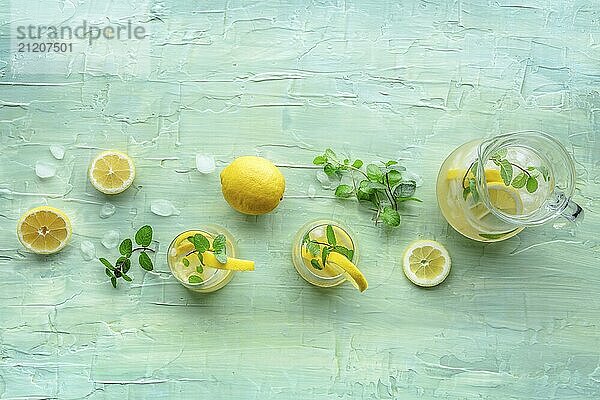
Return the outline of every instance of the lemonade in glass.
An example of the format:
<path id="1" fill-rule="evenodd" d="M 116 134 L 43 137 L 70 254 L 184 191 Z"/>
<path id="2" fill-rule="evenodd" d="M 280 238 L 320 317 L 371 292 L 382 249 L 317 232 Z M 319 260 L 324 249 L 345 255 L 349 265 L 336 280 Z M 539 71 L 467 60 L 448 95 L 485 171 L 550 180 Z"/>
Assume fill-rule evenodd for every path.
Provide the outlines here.
<path id="1" fill-rule="evenodd" d="M 367 282 L 364 276 L 356 266 L 359 256 L 356 239 L 348 228 L 337 222 L 325 220 L 318 220 L 306 224 L 298 232 L 293 242 L 292 257 L 293 264 L 299 275 L 308 282 L 319 287 L 331 287 L 339 285 L 346 281 L 350 282 L 362 292 L 367 288 Z"/>
<path id="2" fill-rule="evenodd" d="M 230 233 L 222 227 L 216 226 L 208 226 L 201 229 L 189 230 L 181 233 L 170 244 L 167 254 L 167 261 L 172 274 L 182 285 L 191 290 L 204 293 L 213 292 L 227 285 L 233 277 L 235 271 L 248 271 L 254 269 L 254 262 L 236 259 L 237 248 Z"/>

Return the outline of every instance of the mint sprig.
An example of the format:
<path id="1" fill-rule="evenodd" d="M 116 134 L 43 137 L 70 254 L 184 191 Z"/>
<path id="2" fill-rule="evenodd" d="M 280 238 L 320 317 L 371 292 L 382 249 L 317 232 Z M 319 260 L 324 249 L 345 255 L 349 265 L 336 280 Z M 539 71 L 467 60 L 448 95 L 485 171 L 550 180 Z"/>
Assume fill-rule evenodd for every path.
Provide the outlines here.
<path id="1" fill-rule="evenodd" d="M 115 261 L 114 265 L 105 258 L 99 258 L 99 261 L 104 265 L 106 274 L 110 279 L 112 285 L 115 289 L 117 287 L 118 279 L 122 279 L 130 283 L 133 279 L 127 274 L 131 267 L 131 257 L 135 252 L 139 252 L 139 256 L 138 261 L 141 268 L 148 271 L 153 271 L 153 264 L 148 252 L 153 253 L 156 251 L 148 246 L 152 244 L 153 230 L 148 224 L 140 228 L 136 233 L 134 237 L 136 243 L 139 247 L 133 248 L 133 241 L 129 238 L 124 239 L 119 246 L 119 253 L 122 255 Z"/>
<path id="2" fill-rule="evenodd" d="M 213 240 L 212 246 L 209 241 L 203 234 L 196 234 L 187 238 L 187 240 L 193 244 L 194 250 L 190 251 L 181 261 L 186 268 L 190 266 L 189 256 L 193 254 L 197 255 L 199 260 L 199 264 L 196 268 L 197 274 L 203 274 L 205 265 L 204 262 L 203 254 L 207 252 L 212 252 L 215 256 L 218 262 L 222 264 L 226 263 L 228 258 L 226 253 L 227 241 L 226 237 L 222 234 L 217 235 Z M 203 279 L 201 275 L 192 274 L 188 278 L 188 283 L 202 283 Z"/>
<path id="3" fill-rule="evenodd" d="M 500 169 L 500 176 L 505 186 L 511 186 L 516 189 L 525 188 L 528 193 L 533 193 L 539 188 L 539 180 L 540 176 L 546 183 L 550 179 L 548 167 L 543 166 L 537 167 L 533 166 L 523 167 L 506 159 L 507 153 L 507 149 L 502 149 L 490 156 L 490 160 Z M 480 196 L 477 186 L 478 161 L 474 161 L 467 170 L 463 178 L 463 198 L 466 200 L 470 193 L 472 195 L 474 202 L 479 202 Z"/>
<path id="4" fill-rule="evenodd" d="M 324 154 L 316 156 L 312 163 L 316 165 L 323 166 L 323 170 L 330 178 L 341 179 L 344 174 L 350 174 L 352 185 L 346 184 L 339 184 L 335 189 L 335 196 L 342 199 L 356 198 L 360 203 L 367 204 L 376 213 L 374 219 L 376 224 L 382 222 L 388 226 L 395 227 L 400 225 L 401 217 L 399 212 L 400 204 L 406 201 L 422 201 L 414 196 L 416 189 L 416 181 L 404 179 L 402 174 L 406 169 L 393 160 L 385 162 L 371 163 L 364 168 L 364 163 L 361 159 L 352 160 L 348 158 L 340 160 L 332 149 L 326 149 Z"/>
<path id="5" fill-rule="evenodd" d="M 318 270 L 323 270 L 327 262 L 328 257 L 331 252 L 335 252 L 340 254 L 347 258 L 351 262 L 354 255 L 354 251 L 338 244 L 334 229 L 332 225 L 326 225 L 326 238 L 327 242 L 321 242 L 310 238 L 310 232 L 305 235 L 302 242 L 302 246 L 305 246 L 309 254 L 313 256 L 310 262 L 312 267 Z"/>

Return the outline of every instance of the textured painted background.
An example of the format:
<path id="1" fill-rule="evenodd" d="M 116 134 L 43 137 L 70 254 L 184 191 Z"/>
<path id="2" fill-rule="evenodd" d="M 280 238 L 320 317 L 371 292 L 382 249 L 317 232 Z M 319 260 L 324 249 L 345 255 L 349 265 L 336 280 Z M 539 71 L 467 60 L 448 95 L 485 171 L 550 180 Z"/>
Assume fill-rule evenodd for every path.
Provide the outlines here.
<path id="1" fill-rule="evenodd" d="M 77 399 L 215 398 L 594 399 L 600 398 L 600 134 L 600 7 L 597 1 L 575 0 L 242 2 L 238 1 L 119 3 L 85 0 L 74 2 L 31 0 L 26 4 L 0 2 L 0 399 L 46 398 Z M 577 229 L 551 225 L 527 230 L 503 244 L 480 244 L 462 238 L 445 223 L 436 206 L 434 182 L 439 165 L 451 149 L 472 138 L 520 129 L 538 129 L 559 137 L 577 159 L 578 187 L 576 198 L 586 210 L 586 221 Z M 423 178 L 418 194 L 425 202 L 405 209 L 402 227 L 392 232 L 371 225 L 370 215 L 350 203 L 338 202 L 315 178 L 315 170 L 300 168 L 328 145 L 366 160 L 398 158 Z M 68 69 L 27 67 L 11 52 L 12 26 L 21 20 L 41 17 L 55 11 L 78 17 L 91 13 L 120 22 L 130 19 L 148 28 L 149 38 L 110 49 L 103 44 L 67 57 Z M 236 235 L 241 255 L 256 260 L 257 271 L 238 275 L 225 289 L 211 295 L 195 295 L 174 282 L 164 261 L 167 244 L 181 230 L 206 223 L 221 223 Z M 314 289 L 298 277 L 290 262 L 290 240 L 299 226 L 318 216 L 343 221 L 356 230 L 363 256 L 360 264 L 371 285 L 362 296 L 349 285 L 329 290 Z M 259 154 L 281 164 L 288 183 L 287 198 L 274 213 L 256 218 L 234 213 L 221 198 L 217 173 L 205 177 L 193 170 L 197 152 L 216 156 L 218 171 L 237 155 Z M 160 247 L 156 273 L 133 272 L 134 284 L 112 289 L 98 261 L 86 261 L 80 247 L 94 245 L 96 256 L 117 255 L 100 242 L 109 230 L 124 237 L 146 222 L 155 226 Z M 74 238 L 63 253 L 39 258 L 22 250 L 13 231 L 19 215 L 32 206 L 46 203 L 67 210 L 74 224 Z M 407 243 L 422 236 L 444 242 L 453 257 L 453 270 L 444 285 L 430 290 L 417 289 L 404 278 L 398 260 Z M 134 187 L 116 198 L 95 193 L 86 180 L 87 164 L 99 149 L 123 149 L 135 158 L 139 174 Z M 150 211 L 153 200 L 170 200 L 180 214 L 161 218 Z M 34 171 L 37 161 L 55 165 L 57 176 L 40 180 Z M 65 146 L 64 160 L 51 157 L 49 145 Z M 107 202 L 117 207 L 113 217 L 99 218 Z"/>

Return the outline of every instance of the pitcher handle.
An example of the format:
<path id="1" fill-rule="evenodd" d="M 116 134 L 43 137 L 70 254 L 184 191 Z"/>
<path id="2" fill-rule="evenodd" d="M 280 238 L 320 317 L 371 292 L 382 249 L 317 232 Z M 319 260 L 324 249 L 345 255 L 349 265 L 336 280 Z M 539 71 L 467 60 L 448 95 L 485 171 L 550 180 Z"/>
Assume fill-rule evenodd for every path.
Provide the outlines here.
<path id="1" fill-rule="evenodd" d="M 584 216 L 584 212 L 583 208 L 569 198 L 567 205 L 561 213 L 562 216 L 569 221 L 577 223 L 582 221 Z"/>

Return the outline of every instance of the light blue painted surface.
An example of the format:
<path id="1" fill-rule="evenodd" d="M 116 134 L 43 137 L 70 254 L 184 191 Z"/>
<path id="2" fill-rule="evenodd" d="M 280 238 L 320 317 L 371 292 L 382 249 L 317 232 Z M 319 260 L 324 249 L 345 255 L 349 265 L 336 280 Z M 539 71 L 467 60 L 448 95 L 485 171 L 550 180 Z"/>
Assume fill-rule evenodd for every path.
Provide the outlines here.
<path id="1" fill-rule="evenodd" d="M 0 381 L 0 398 L 123 399 L 199 398 L 596 399 L 600 397 L 600 242 L 598 235 L 600 196 L 600 8 L 596 1 L 563 1 L 247 2 L 161 2 L 120 4 L 86 0 L 76 4 L 33 1 L 23 5 L 4 1 L 0 10 Z M 577 230 L 548 226 L 526 230 L 510 241 L 486 245 L 463 239 L 446 224 L 437 209 L 434 184 L 438 167 L 451 149 L 472 138 L 520 129 L 538 129 L 558 137 L 576 157 L 579 172 L 577 198 L 587 211 L 586 220 Z M 337 201 L 315 180 L 315 170 L 285 167 L 287 198 L 274 213 L 257 218 L 238 215 L 221 198 L 217 173 L 205 177 L 193 171 L 195 153 L 214 154 L 220 169 L 238 155 L 259 154 L 281 165 L 309 165 L 315 154 L 330 146 L 366 160 L 398 158 L 424 179 L 418 194 L 425 202 L 405 210 L 402 228 L 391 232 L 371 225 L 368 214 L 351 203 Z M 59 11 L 76 19 L 91 14 L 123 21 L 130 18 L 146 27 L 150 36 L 142 43 L 128 41 L 125 47 L 96 45 L 66 59 L 74 62 L 70 71 L 26 64 L 9 52 L 13 25 Z M 210 296 L 195 295 L 174 282 L 163 259 L 169 241 L 182 230 L 206 223 L 221 223 L 237 237 L 241 256 L 256 260 L 257 271 L 238 275 L 226 288 Z M 317 216 L 346 222 L 358 235 L 362 267 L 371 285 L 362 296 L 349 285 L 330 290 L 313 289 L 298 277 L 290 262 L 290 241 L 298 227 Z M 112 289 L 98 261 L 84 261 L 79 248 L 84 241 L 94 243 L 98 257 L 118 253 L 101 245 L 103 233 L 116 229 L 123 238 L 145 223 L 153 224 L 160 247 L 156 273 L 134 272 L 134 285 Z M 71 244 L 58 255 L 42 258 L 24 252 L 13 233 L 18 216 L 30 207 L 47 203 L 64 209 L 72 218 L 75 234 Z M 447 281 L 438 288 L 423 291 L 403 277 L 398 261 L 406 244 L 419 236 L 444 242 L 453 257 L 453 269 Z M 134 187 L 118 197 L 107 198 L 94 191 L 85 178 L 89 160 L 99 149 L 123 149 L 135 158 L 139 175 Z M 149 212 L 152 200 L 169 199 L 181 214 L 162 218 Z M 43 181 L 34 174 L 36 160 L 55 164 L 58 176 Z M 62 162 L 51 157 L 50 144 L 64 145 L 66 154 Z M 116 214 L 106 220 L 98 217 L 106 201 L 116 206 Z M 311 184 L 318 198 L 308 199 Z"/>

